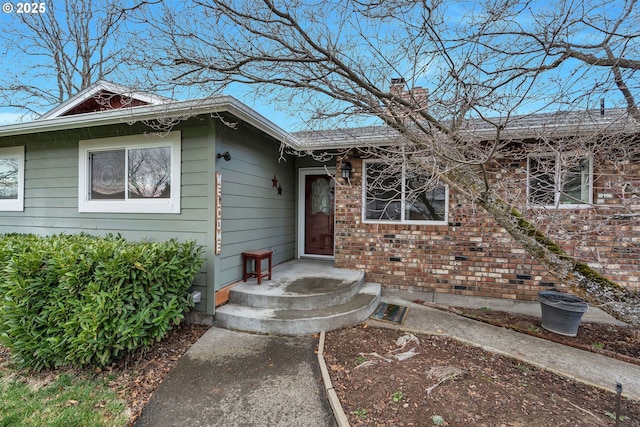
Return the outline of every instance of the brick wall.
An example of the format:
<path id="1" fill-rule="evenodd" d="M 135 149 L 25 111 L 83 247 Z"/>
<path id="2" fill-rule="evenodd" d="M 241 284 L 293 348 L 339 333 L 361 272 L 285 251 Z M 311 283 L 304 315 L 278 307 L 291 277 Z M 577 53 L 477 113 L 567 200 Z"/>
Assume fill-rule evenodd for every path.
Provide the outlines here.
<path id="1" fill-rule="evenodd" d="M 451 192 L 449 199 L 449 225 L 371 224 L 362 222 L 362 161 L 357 158 L 349 158 L 354 170 L 350 183 L 336 185 L 336 218 L 335 261 L 337 267 L 365 270 L 367 280 L 381 283 L 387 288 L 416 289 L 445 293 L 528 300 L 536 299 L 538 290 L 561 285 L 534 260 L 491 218 Z M 547 230 L 565 250 L 585 261 L 613 280 L 628 287 L 640 289 L 640 217 L 633 215 L 640 213 L 640 194 L 634 196 L 632 188 L 640 188 L 640 161 L 633 164 L 596 166 L 594 177 L 594 206 L 586 209 L 574 209 L 550 212 L 526 209 L 526 160 L 503 162 L 492 171 L 494 177 L 513 198 L 513 202 L 542 229 Z"/>

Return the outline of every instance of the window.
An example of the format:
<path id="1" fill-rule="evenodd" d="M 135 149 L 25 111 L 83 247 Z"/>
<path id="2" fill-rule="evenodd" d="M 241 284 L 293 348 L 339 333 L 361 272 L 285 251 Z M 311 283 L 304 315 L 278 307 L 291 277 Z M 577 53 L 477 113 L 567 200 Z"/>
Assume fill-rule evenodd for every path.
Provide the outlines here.
<path id="1" fill-rule="evenodd" d="M 24 211 L 24 169 L 25 151 L 24 146 L 16 147 L 0 148 L 0 211 Z"/>
<path id="2" fill-rule="evenodd" d="M 532 156 L 528 158 L 528 203 L 535 206 L 558 207 L 568 207 L 592 203 L 592 158 L 588 156 L 577 157 L 575 154 L 565 153 L 563 154 L 549 154 Z"/>
<path id="3" fill-rule="evenodd" d="M 372 162 L 364 162 L 365 171 L 363 216 L 365 221 L 377 222 L 426 223 L 446 224 L 448 213 L 448 190 L 446 186 L 428 176 L 411 173 L 407 173 L 404 166 Z"/>
<path id="4" fill-rule="evenodd" d="M 175 131 L 162 137 L 141 135 L 80 141 L 79 186 L 79 212 L 180 213 L 180 178 L 181 138 L 180 131 Z"/>

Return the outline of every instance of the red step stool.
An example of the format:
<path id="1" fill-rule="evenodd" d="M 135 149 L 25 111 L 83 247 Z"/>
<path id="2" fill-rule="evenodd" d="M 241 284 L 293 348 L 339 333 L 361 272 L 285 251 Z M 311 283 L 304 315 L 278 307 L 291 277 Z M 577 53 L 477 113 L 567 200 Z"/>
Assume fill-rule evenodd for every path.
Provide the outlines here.
<path id="1" fill-rule="evenodd" d="M 258 250 L 252 251 L 242 252 L 243 262 L 243 281 L 246 282 L 249 277 L 256 277 L 259 285 L 261 283 L 262 278 L 268 276 L 268 280 L 272 280 L 272 257 L 273 251 L 269 250 Z M 263 259 L 268 259 L 268 271 L 262 272 L 261 269 Z M 247 271 L 247 263 L 254 260 L 255 264 L 255 269 L 252 271 Z"/>

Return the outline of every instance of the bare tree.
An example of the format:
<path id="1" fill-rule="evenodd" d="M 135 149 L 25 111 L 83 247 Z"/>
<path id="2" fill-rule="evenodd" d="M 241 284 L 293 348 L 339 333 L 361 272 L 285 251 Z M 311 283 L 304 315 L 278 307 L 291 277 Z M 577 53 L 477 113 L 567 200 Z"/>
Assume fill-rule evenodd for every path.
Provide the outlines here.
<path id="1" fill-rule="evenodd" d="M 144 6 L 147 2 L 130 2 L 123 0 L 76 1 L 72 0 L 57 1 L 47 0 L 43 9 L 38 9 L 38 13 L 12 13 L 0 36 L 2 49 L 3 65 L 0 75 L 0 95 L 3 107 L 15 109 L 24 113 L 37 115 L 69 98 L 98 80 L 111 76 L 119 70 L 121 76 L 126 76 L 124 65 L 130 47 L 134 42 L 125 26 L 133 12 Z"/>
<path id="2" fill-rule="evenodd" d="M 18 191 L 18 163 L 17 159 L 0 159 L 0 199 L 17 199 Z"/>
<path id="3" fill-rule="evenodd" d="M 128 170 L 128 179 L 129 197 L 134 198 L 170 198 L 171 160 L 170 147 L 162 147 L 158 148 L 148 148 L 129 150 Z"/>
<path id="4" fill-rule="evenodd" d="M 210 92 L 237 84 L 258 85 L 260 94 L 289 109 L 303 108 L 323 127 L 372 123 L 371 117 L 388 127 L 385 144 L 360 149 L 390 165 L 402 164 L 410 175 L 427 178 L 413 180 L 415 188 L 436 192 L 434 176 L 473 205 L 483 209 L 556 278 L 620 318 L 640 326 L 640 298 L 637 293 L 610 281 L 556 243 L 553 225 L 559 214 L 557 200 L 581 198 L 579 182 L 586 152 L 606 158 L 638 159 L 638 140 L 627 133 L 638 131 L 638 59 L 638 31 L 640 19 L 636 0 L 564 1 L 540 5 L 527 1 L 511 0 L 478 2 L 345 0 L 324 2 L 259 0 L 248 1 L 197 0 L 179 10 L 167 6 L 157 26 L 156 45 L 147 47 L 153 56 L 147 59 L 159 81 L 179 86 L 199 87 Z M 371 209 L 379 215 L 392 215 L 395 187 L 389 177 L 374 177 L 381 185 L 377 195 L 388 195 L 388 203 Z M 606 120 L 584 112 L 601 105 L 603 99 L 612 106 L 624 107 Z M 501 166 L 505 159 L 519 159 L 527 173 L 515 174 Z M 416 215 L 438 211 L 415 196 Z M 527 210 L 526 199 L 549 205 L 547 209 Z M 532 194 L 522 195 L 523 181 L 528 181 Z"/>
<path id="5" fill-rule="evenodd" d="M 564 101 L 570 105 L 576 100 L 582 101 L 581 91 L 605 95 L 612 90 L 619 91 L 628 112 L 636 121 L 640 121 L 640 110 L 637 104 L 638 74 L 640 63 L 638 56 L 638 46 L 640 35 L 637 30 L 639 13 L 637 0 L 596 2 L 576 2 L 565 0 L 546 10 L 534 10 L 528 3 L 514 3 L 514 10 L 532 10 L 527 15 L 533 22 L 525 26 L 516 21 L 509 25 L 486 29 L 471 36 L 493 51 L 496 45 L 491 39 L 506 37 L 512 42 L 508 49 L 497 52 L 510 55 L 520 74 L 528 74 L 557 69 L 564 66 L 571 69 L 571 73 L 565 74 L 571 84 L 577 83 L 577 79 L 594 79 L 584 83 L 575 85 L 566 95 Z M 529 60 L 537 56 L 540 63 L 531 66 Z"/>

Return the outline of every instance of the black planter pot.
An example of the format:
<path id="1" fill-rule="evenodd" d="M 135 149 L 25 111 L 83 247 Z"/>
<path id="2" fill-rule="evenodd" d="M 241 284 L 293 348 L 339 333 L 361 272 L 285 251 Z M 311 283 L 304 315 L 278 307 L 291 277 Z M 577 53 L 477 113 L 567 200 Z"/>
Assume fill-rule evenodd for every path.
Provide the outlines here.
<path id="1" fill-rule="evenodd" d="M 557 334 L 568 336 L 576 336 L 583 314 L 588 310 L 588 306 L 587 302 L 573 295 L 556 291 L 539 291 L 538 296 L 541 304 L 542 316 L 542 327 Z"/>

